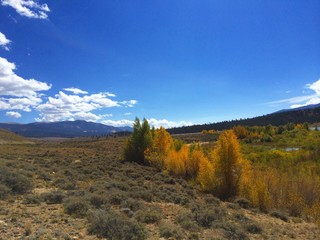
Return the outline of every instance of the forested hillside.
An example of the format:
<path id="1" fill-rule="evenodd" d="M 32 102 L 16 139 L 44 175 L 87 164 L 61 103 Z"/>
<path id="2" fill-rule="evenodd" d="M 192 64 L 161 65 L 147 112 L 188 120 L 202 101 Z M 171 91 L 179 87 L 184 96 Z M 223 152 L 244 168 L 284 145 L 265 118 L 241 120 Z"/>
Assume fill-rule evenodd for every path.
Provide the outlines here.
<path id="1" fill-rule="evenodd" d="M 210 129 L 219 130 L 229 129 L 237 125 L 252 126 L 265 126 L 269 125 L 277 126 L 284 125 L 288 123 L 302 123 L 306 122 L 311 123 L 315 123 L 320 122 L 320 107 L 315 107 L 317 108 L 302 109 L 287 111 L 278 112 L 266 115 L 253 118 L 243 119 L 213 123 L 197 125 L 168 129 L 171 134 L 192 133 L 200 132 L 203 130 L 212 130 Z"/>

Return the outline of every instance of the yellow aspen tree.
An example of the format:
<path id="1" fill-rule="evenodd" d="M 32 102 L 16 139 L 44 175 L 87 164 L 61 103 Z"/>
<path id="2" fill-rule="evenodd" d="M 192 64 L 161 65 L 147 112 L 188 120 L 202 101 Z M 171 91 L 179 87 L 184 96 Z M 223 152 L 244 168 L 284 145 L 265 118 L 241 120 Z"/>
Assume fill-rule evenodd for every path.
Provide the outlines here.
<path id="1" fill-rule="evenodd" d="M 214 173 L 215 172 L 214 169 L 213 165 L 208 159 L 204 158 L 199 162 L 199 164 L 198 181 L 199 181 L 201 188 L 205 191 L 209 192 L 213 192 L 215 188 L 216 185 Z"/>
<path id="2" fill-rule="evenodd" d="M 188 158 L 188 154 L 189 150 L 187 145 L 183 145 L 180 150 L 176 151 L 175 149 L 171 149 L 168 154 L 166 159 L 165 160 L 165 167 L 166 169 L 169 173 L 170 174 L 177 176 L 185 177 L 186 175 L 186 162 Z"/>
<path id="3" fill-rule="evenodd" d="M 158 128 L 160 129 L 154 130 L 153 135 L 154 133 L 152 147 L 148 148 L 146 151 L 146 157 L 150 164 L 159 169 L 159 170 L 164 168 L 164 163 L 165 159 L 167 156 L 170 149 L 172 148 L 173 144 L 173 140 L 169 133 L 162 127 Z"/>
<path id="4" fill-rule="evenodd" d="M 200 163 L 202 161 L 206 158 L 200 145 L 196 145 L 190 152 L 186 162 L 186 172 L 187 178 L 196 179 L 198 175 L 199 171 Z"/>
<path id="5" fill-rule="evenodd" d="M 216 195 L 223 199 L 228 199 L 233 197 L 237 195 L 239 191 L 240 178 L 243 173 L 245 160 L 241 156 L 239 145 L 237 138 L 233 130 L 227 130 L 220 135 L 215 148 L 213 152 L 213 161 L 215 173 L 215 177 L 218 184 Z"/>

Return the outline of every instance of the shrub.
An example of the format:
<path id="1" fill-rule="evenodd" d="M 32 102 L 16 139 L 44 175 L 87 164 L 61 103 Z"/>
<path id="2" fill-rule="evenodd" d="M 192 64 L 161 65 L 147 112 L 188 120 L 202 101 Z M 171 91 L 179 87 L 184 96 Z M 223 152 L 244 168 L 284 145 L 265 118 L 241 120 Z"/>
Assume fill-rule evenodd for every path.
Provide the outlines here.
<path id="1" fill-rule="evenodd" d="M 255 223 L 254 223 L 247 225 L 247 226 L 246 228 L 249 233 L 256 234 L 261 234 L 262 232 L 262 228 L 258 225 Z"/>
<path id="2" fill-rule="evenodd" d="M 6 199 L 9 195 L 10 194 L 10 190 L 7 186 L 0 183 L 0 199 L 2 200 Z"/>
<path id="3" fill-rule="evenodd" d="M 159 228 L 160 232 L 160 236 L 168 239 L 169 238 L 175 239 L 180 240 L 178 239 L 183 239 L 183 233 L 182 229 L 178 226 L 174 224 L 168 222 L 164 222 L 160 224 Z"/>
<path id="4" fill-rule="evenodd" d="M 125 199 L 124 194 L 123 194 L 119 192 L 114 192 L 116 193 L 112 193 L 109 197 L 108 202 L 113 205 L 120 205 L 123 199 Z"/>
<path id="5" fill-rule="evenodd" d="M 29 192 L 32 188 L 32 182 L 31 180 L 20 173 L 11 171 L 11 170 L 5 167 L 4 167 L 0 169 L 0 183 L 6 186 L 10 189 L 12 193 L 19 194 L 23 194 Z"/>
<path id="6" fill-rule="evenodd" d="M 213 207 L 209 208 L 203 207 L 198 208 L 200 209 L 194 209 L 194 218 L 198 225 L 206 228 L 210 228 L 212 225 L 214 221 L 218 221 L 222 220 L 225 215 L 225 213 L 222 209 L 218 207 L 214 208 Z"/>
<path id="7" fill-rule="evenodd" d="M 104 204 L 106 203 L 106 199 L 105 197 L 98 194 L 92 194 L 90 197 L 90 202 L 94 207 L 99 208 Z"/>
<path id="8" fill-rule="evenodd" d="M 74 181 L 70 179 L 69 179 L 66 181 L 67 180 L 63 178 L 59 178 L 54 181 L 54 185 L 58 188 L 65 190 L 72 190 L 76 189 L 76 185 Z"/>
<path id="9" fill-rule="evenodd" d="M 278 218 L 286 222 L 290 221 L 289 220 L 289 217 L 284 212 L 277 210 L 274 211 L 269 214 L 273 217 Z"/>
<path id="10" fill-rule="evenodd" d="M 162 219 L 163 215 L 161 208 L 154 206 L 152 206 L 147 209 L 143 209 L 138 211 L 136 214 L 136 219 L 140 222 L 148 224 L 155 223 L 157 223 Z"/>
<path id="11" fill-rule="evenodd" d="M 244 198 L 236 198 L 234 202 L 236 203 L 241 207 L 245 209 L 248 209 L 250 206 L 250 201 Z"/>
<path id="12" fill-rule="evenodd" d="M 140 201 L 135 199 L 129 198 L 124 200 L 121 203 L 121 207 L 124 208 L 128 208 L 132 211 L 136 211 L 143 208 L 143 203 Z"/>
<path id="13" fill-rule="evenodd" d="M 96 210 L 90 214 L 88 219 L 89 223 L 89 227 L 88 232 L 91 234 L 95 234 L 99 237 L 103 237 L 112 239 L 133 240 L 142 240 L 147 238 L 146 231 L 142 225 L 133 220 L 129 219 L 114 212 L 110 211 Z"/>
<path id="14" fill-rule="evenodd" d="M 43 193 L 41 196 L 46 203 L 49 204 L 59 204 L 63 202 L 63 200 L 65 197 L 64 193 L 63 193 L 59 191 L 52 191 L 54 192 Z"/>
<path id="15" fill-rule="evenodd" d="M 199 230 L 199 228 L 195 221 L 193 220 L 194 218 L 193 214 L 191 212 L 187 211 L 182 211 L 180 212 L 179 212 L 175 219 L 175 223 L 177 223 L 183 228 L 190 231 L 194 232 L 198 232 Z"/>
<path id="16" fill-rule="evenodd" d="M 238 240 L 244 240 L 248 239 L 247 235 L 240 229 L 236 226 L 232 224 L 226 223 L 224 223 L 221 227 L 223 230 L 224 228 L 225 234 L 224 232 L 225 236 L 229 239 Z"/>
<path id="17" fill-rule="evenodd" d="M 71 197 L 72 198 L 68 198 L 64 203 L 64 212 L 68 214 L 77 217 L 85 217 L 89 208 L 88 204 L 83 199 L 79 198 Z"/>
<path id="18" fill-rule="evenodd" d="M 40 204 L 41 202 L 41 198 L 39 196 L 31 194 L 26 194 L 28 195 L 24 195 L 23 203 L 26 204 Z"/>
<path id="19" fill-rule="evenodd" d="M 205 202 L 208 204 L 210 204 L 218 206 L 220 205 L 221 201 L 217 198 L 211 195 L 208 195 L 204 197 Z"/>

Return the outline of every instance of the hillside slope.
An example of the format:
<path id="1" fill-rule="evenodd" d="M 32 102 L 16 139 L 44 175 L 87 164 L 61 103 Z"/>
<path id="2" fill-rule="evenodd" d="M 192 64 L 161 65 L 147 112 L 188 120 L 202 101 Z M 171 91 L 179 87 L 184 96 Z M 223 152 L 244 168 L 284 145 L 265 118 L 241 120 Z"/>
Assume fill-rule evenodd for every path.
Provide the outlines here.
<path id="1" fill-rule="evenodd" d="M 276 126 L 283 125 L 290 123 L 302 123 L 306 122 L 311 123 L 315 123 L 320 122 L 320 107 L 313 108 L 299 109 L 287 111 L 282 111 L 262 116 L 252 118 L 220 122 L 216 123 L 203 124 L 199 125 L 188 126 L 176 128 L 168 129 L 168 131 L 172 134 L 193 133 L 200 132 L 203 130 L 209 130 L 213 129 L 216 130 L 220 130 L 229 129 L 237 125 L 252 126 L 265 126 L 269 124 Z"/>
<path id="2" fill-rule="evenodd" d="M 32 141 L 31 140 L 18 135 L 8 131 L 0 128 L 0 144 L 21 144 L 32 143 Z"/>

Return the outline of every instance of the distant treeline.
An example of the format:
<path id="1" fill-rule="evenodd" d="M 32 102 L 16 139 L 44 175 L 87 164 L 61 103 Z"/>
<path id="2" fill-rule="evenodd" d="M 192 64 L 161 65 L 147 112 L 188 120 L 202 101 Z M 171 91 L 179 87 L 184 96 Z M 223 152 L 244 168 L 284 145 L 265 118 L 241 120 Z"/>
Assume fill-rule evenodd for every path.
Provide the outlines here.
<path id="1" fill-rule="evenodd" d="M 307 122 L 310 123 L 315 123 L 320 122 L 320 107 L 316 107 L 318 108 L 306 109 L 294 110 L 279 112 L 253 118 L 241 119 L 237 120 L 225 121 L 217 123 L 213 123 L 197 125 L 168 129 L 168 133 L 172 134 L 193 133 L 200 132 L 203 130 L 221 130 L 230 129 L 237 125 L 250 126 L 265 126 L 269 125 L 277 126 L 284 125 L 288 123 L 294 123 L 294 124 Z"/>

